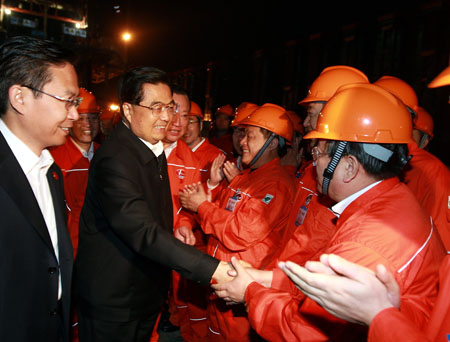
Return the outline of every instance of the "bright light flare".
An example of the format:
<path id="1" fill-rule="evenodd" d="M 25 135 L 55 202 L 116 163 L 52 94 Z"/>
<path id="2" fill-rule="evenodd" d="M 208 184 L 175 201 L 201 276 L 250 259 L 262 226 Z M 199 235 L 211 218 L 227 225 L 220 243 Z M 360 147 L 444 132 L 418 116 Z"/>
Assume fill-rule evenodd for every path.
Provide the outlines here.
<path id="1" fill-rule="evenodd" d="M 122 39 L 125 41 L 127 41 L 131 40 L 131 34 L 128 32 L 126 32 L 122 34 Z"/>

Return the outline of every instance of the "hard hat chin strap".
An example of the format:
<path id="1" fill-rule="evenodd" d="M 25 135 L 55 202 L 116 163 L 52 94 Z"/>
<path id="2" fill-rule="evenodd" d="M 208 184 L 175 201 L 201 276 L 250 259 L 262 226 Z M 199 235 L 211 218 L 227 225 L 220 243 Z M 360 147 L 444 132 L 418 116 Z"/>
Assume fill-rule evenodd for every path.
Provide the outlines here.
<path id="1" fill-rule="evenodd" d="M 258 152 L 248 165 L 250 167 L 254 165 L 264 152 L 267 148 L 268 146 L 271 142 L 276 136 L 275 132 L 274 134 L 273 132 L 270 136 Z"/>
<path id="2" fill-rule="evenodd" d="M 322 188 L 322 193 L 325 195 L 329 194 L 328 193 L 328 189 L 335 170 L 343 154 L 348 142 L 346 141 L 339 141 L 336 151 L 330 161 L 327 167 L 324 171 L 323 175 Z"/>
<path id="3" fill-rule="evenodd" d="M 430 136 L 426 133 L 422 132 L 423 134 L 421 138 L 418 146 L 420 147 L 418 148 L 422 148 L 424 147 L 427 140 Z"/>

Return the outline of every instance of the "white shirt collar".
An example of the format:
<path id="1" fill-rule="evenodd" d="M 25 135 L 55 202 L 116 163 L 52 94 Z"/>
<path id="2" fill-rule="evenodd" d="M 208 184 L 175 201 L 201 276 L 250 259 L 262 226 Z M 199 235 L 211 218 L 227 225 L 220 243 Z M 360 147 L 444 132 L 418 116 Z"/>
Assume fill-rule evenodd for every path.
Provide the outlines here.
<path id="1" fill-rule="evenodd" d="M 164 150 L 162 141 L 158 141 L 156 144 L 152 144 L 141 138 L 138 138 L 156 155 L 154 156 L 158 157 L 162 154 Z"/>
<path id="2" fill-rule="evenodd" d="M 74 144 L 79 150 L 82 153 L 83 157 L 87 158 L 90 162 L 92 160 L 94 152 L 94 144 L 92 141 L 89 148 L 87 151 L 82 148 L 71 136 L 70 138 Z"/>
<path id="3" fill-rule="evenodd" d="M 172 151 L 176 148 L 177 144 L 177 141 L 175 141 L 175 142 L 171 144 L 171 145 L 164 149 L 165 155 L 167 160 Z"/>
<path id="4" fill-rule="evenodd" d="M 376 182 L 375 182 L 353 194 L 332 206 L 331 209 L 335 214 L 337 217 L 341 217 L 340 216 L 345 209 L 355 200 L 369 190 L 381 182 L 381 180 Z"/>
<path id="5" fill-rule="evenodd" d="M 46 167 L 47 169 L 52 165 L 54 161 L 49 151 L 46 149 L 43 150 L 40 156 L 38 156 L 22 141 L 9 129 L 2 119 L 0 119 L 0 130 L 14 155 L 25 174 L 28 175 L 36 165 L 41 164 L 41 167 Z"/>
<path id="6" fill-rule="evenodd" d="M 194 152 L 205 142 L 205 138 L 200 139 L 202 140 L 191 150 Z"/>

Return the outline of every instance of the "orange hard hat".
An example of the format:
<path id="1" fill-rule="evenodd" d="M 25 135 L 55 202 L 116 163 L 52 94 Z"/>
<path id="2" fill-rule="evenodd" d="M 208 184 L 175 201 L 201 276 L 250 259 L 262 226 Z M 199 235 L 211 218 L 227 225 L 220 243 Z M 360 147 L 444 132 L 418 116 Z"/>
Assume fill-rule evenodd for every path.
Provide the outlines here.
<path id="1" fill-rule="evenodd" d="M 434 135 L 433 136 L 434 122 L 432 116 L 423 108 L 419 106 L 417 112 L 417 116 L 415 117 L 413 125 L 415 129 L 419 130 L 425 133 L 431 137 L 432 139 Z"/>
<path id="2" fill-rule="evenodd" d="M 197 116 L 201 118 L 203 120 L 204 117 L 202 111 L 200 107 L 196 102 L 192 101 L 190 102 L 190 106 L 191 106 L 189 115 L 193 116 Z"/>
<path id="3" fill-rule="evenodd" d="M 339 87 L 346 84 L 355 83 L 370 83 L 367 77 L 364 73 L 357 69 L 349 66 L 339 65 L 325 68 L 321 73 L 314 81 L 308 91 L 308 95 L 303 100 L 298 103 L 301 105 L 306 105 L 311 102 L 327 102 L 334 94 Z"/>
<path id="4" fill-rule="evenodd" d="M 238 126 L 241 121 L 249 117 L 251 113 L 257 109 L 258 107 L 256 104 L 247 102 L 243 102 L 236 108 L 235 112 L 235 116 L 231 124 L 231 128 L 232 127 Z"/>
<path id="5" fill-rule="evenodd" d="M 222 106 L 217 109 L 215 113 L 216 117 L 219 114 L 224 114 L 228 116 L 233 117 L 234 115 L 234 111 L 233 107 L 229 104 Z"/>
<path id="6" fill-rule="evenodd" d="M 373 83 L 383 88 L 399 98 L 407 107 L 417 113 L 418 103 L 418 99 L 416 94 L 413 88 L 407 83 L 399 78 L 391 76 L 384 76 Z"/>
<path id="7" fill-rule="evenodd" d="M 325 105 L 319 117 L 316 130 L 310 132 L 303 138 L 308 139 L 322 139 L 369 143 L 409 143 L 412 139 L 412 121 L 409 112 L 402 102 L 395 96 L 381 87 L 373 84 L 350 84 L 341 87 L 331 99 Z"/>
<path id="8" fill-rule="evenodd" d="M 438 75 L 428 84 L 428 88 L 435 88 L 450 85 L 450 66 L 449 66 L 446 68 Z"/>
<path id="9" fill-rule="evenodd" d="M 292 111 L 286 111 L 286 113 L 291 121 L 293 128 L 294 131 L 299 133 L 302 135 L 305 133 L 304 128 L 302 122 L 302 120 L 296 112 Z"/>
<path id="10" fill-rule="evenodd" d="M 100 109 L 98 105 L 97 104 L 95 96 L 90 92 L 84 88 L 80 88 L 79 91 L 79 96 L 83 98 L 83 100 L 79 107 L 78 106 L 77 110 L 79 114 L 92 113 L 100 113 Z"/>
<path id="11" fill-rule="evenodd" d="M 274 104 L 267 103 L 257 108 L 248 118 L 241 121 L 239 125 L 249 125 L 263 128 L 282 137 L 288 141 L 291 141 L 293 136 L 293 128 L 285 109 L 279 106 Z"/>

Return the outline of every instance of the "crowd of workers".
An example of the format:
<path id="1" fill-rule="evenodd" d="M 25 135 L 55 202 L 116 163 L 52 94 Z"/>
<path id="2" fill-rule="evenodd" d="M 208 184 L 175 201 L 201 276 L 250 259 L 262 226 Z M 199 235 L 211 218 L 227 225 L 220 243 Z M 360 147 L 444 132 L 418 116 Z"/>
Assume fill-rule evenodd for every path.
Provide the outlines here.
<path id="1" fill-rule="evenodd" d="M 0 341 L 25 341 L 158 341 L 158 323 L 176 327 L 185 341 L 397 341 L 401 339 L 443 341 L 450 333 L 450 299 L 445 294 L 450 284 L 450 190 L 450 168 L 426 150 L 433 135 L 433 117 L 419 105 L 415 90 L 401 79 L 387 75 L 371 82 L 363 72 L 351 66 L 336 65 L 325 68 L 311 85 L 306 96 L 298 102 L 305 110 L 305 116 L 272 103 L 258 104 L 245 101 L 234 109 L 229 103 L 218 108 L 208 137 L 202 136 L 204 112 L 180 85 L 171 84 L 166 73 L 153 67 L 134 68 L 123 75 L 118 88 L 121 114 L 103 123 L 95 95 L 78 85 L 72 53 L 53 42 L 18 36 L 0 46 L 0 166 L 1 170 L 0 193 L 2 223 L 0 227 Z M 428 84 L 430 88 L 450 85 L 450 66 Z"/>

